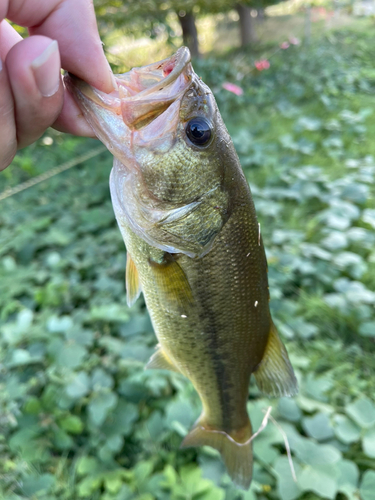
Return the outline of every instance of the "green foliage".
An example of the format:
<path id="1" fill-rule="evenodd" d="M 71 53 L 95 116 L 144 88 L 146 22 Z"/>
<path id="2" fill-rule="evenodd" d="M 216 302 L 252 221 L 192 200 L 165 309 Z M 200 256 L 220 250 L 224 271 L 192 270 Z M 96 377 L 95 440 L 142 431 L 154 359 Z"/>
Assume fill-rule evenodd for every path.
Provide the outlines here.
<path id="1" fill-rule="evenodd" d="M 345 31 L 308 48 L 292 48 L 273 57 L 270 71 L 253 74 L 253 55 L 235 52 L 230 61 L 212 58 L 196 68 L 215 93 L 225 121 L 232 134 L 253 191 L 269 261 L 269 273 L 273 315 L 287 344 L 301 387 L 296 399 L 265 400 L 252 384 L 248 407 L 255 430 L 259 428 L 268 405 L 282 431 L 271 422 L 254 441 L 254 481 L 250 492 L 239 492 L 231 483 L 216 452 L 210 448 L 179 450 L 179 445 L 200 412 L 200 401 L 188 381 L 176 373 L 142 370 L 156 343 L 142 298 L 130 310 L 126 305 L 124 286 L 125 250 L 111 210 L 107 181 L 112 161 L 108 153 L 2 202 L 0 214 L 0 423 L 0 497 L 8 499 L 177 500 L 288 500 L 325 498 L 374 500 L 375 482 L 375 362 L 373 358 L 375 286 L 374 146 L 375 116 L 367 112 L 374 104 L 373 39 L 365 33 Z M 14 165 L 1 176 L 1 189 L 13 186 L 93 147 L 95 141 L 69 138 L 55 132 L 17 155 Z M 228 80 L 243 86 L 244 95 L 237 97 L 220 88 Z M 283 433 L 287 435 L 298 480 L 294 483 L 286 454 Z"/>
<path id="2" fill-rule="evenodd" d="M 135 2 L 131 0 L 93 0 L 101 34 L 104 39 L 111 39 L 113 30 L 118 30 L 125 36 L 134 35 L 140 37 L 148 37 L 153 39 L 165 37 L 166 41 L 174 47 L 179 46 L 181 38 L 180 33 L 181 29 L 178 14 L 184 17 L 187 13 L 191 13 L 197 18 L 208 15 L 225 13 L 235 9 L 239 3 L 255 9 L 262 8 L 279 2 L 281 0 L 243 0 L 239 2 L 235 0 L 139 0 Z"/>

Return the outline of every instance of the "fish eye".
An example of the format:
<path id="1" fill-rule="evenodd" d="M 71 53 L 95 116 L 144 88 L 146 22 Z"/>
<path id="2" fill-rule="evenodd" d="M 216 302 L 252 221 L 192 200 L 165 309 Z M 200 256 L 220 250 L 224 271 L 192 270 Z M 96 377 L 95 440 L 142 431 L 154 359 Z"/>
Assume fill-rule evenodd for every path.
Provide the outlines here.
<path id="1" fill-rule="evenodd" d="M 185 130 L 187 136 L 191 142 L 195 145 L 200 146 L 204 146 L 210 141 L 212 133 L 211 125 L 206 118 L 202 117 L 195 117 L 188 121 Z"/>

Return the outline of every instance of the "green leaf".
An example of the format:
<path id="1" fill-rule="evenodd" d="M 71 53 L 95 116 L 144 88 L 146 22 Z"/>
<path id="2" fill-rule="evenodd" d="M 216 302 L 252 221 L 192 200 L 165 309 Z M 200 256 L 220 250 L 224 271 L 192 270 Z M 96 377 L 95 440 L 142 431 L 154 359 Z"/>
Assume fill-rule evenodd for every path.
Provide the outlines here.
<path id="1" fill-rule="evenodd" d="M 339 471 L 335 466 L 329 465 L 315 465 L 306 467 L 301 473 L 298 478 L 298 484 L 303 491 L 312 491 L 318 494 L 319 496 L 333 500 L 336 496 L 338 488 L 338 484 L 337 480 L 339 476 Z"/>
<path id="2" fill-rule="evenodd" d="M 99 489 L 102 483 L 102 478 L 99 476 L 89 476 L 81 480 L 78 484 L 78 496 L 81 497 L 90 497 L 95 491 Z"/>
<path id="3" fill-rule="evenodd" d="M 167 407 L 166 416 L 166 422 L 169 427 L 175 420 L 181 424 L 186 428 L 189 428 L 193 421 L 194 416 L 192 410 L 191 406 L 186 400 L 178 399 L 169 403 Z"/>
<path id="4" fill-rule="evenodd" d="M 362 428 L 368 428 L 372 426 L 375 422 L 375 407 L 373 403 L 366 397 L 362 397 L 353 403 L 346 406 L 345 410 L 348 415 Z"/>
<path id="5" fill-rule="evenodd" d="M 47 330 L 52 333 L 61 333 L 65 332 L 71 328 L 72 328 L 73 324 L 72 318 L 69 316 L 63 316 L 59 317 L 54 315 L 55 316 L 51 316 L 47 322 Z"/>
<path id="6" fill-rule="evenodd" d="M 122 478 L 121 471 L 115 471 L 109 471 L 104 474 L 103 473 L 103 478 L 105 487 L 111 494 L 115 494 L 119 491 L 121 487 L 123 482 Z"/>
<path id="7" fill-rule="evenodd" d="M 275 461 L 280 454 L 279 451 L 274 448 L 268 441 L 267 436 L 263 437 L 261 435 L 253 441 L 253 453 L 262 460 L 263 463 L 271 464 Z"/>
<path id="8" fill-rule="evenodd" d="M 59 450 L 68 450 L 74 448 L 74 442 L 72 438 L 68 433 L 63 430 L 59 428 L 53 430 L 53 442 L 55 447 Z"/>
<path id="9" fill-rule="evenodd" d="M 302 425 L 307 434 L 315 439 L 319 441 L 323 441 L 333 437 L 334 433 L 328 417 L 325 413 L 318 413 L 312 417 L 305 417 L 302 421 Z"/>
<path id="10" fill-rule="evenodd" d="M 111 392 L 99 392 L 95 394 L 94 393 L 88 405 L 89 418 L 92 424 L 96 426 L 102 425 L 106 418 L 110 410 L 116 406 L 118 397 L 115 393 Z"/>
<path id="11" fill-rule="evenodd" d="M 46 493 L 54 486 L 55 482 L 55 477 L 51 474 L 43 474 L 41 475 L 32 475 L 28 476 L 23 480 L 22 485 L 22 491 L 30 498 L 36 494 L 40 495 L 42 492 Z"/>
<path id="12" fill-rule="evenodd" d="M 334 420 L 335 425 L 334 426 L 334 431 L 338 439 L 344 443 L 350 444 L 359 440 L 361 432 L 361 429 L 350 419 L 343 415 L 335 415 Z"/>
<path id="13" fill-rule="evenodd" d="M 313 117 L 303 116 L 299 118 L 297 122 L 297 126 L 304 130 L 315 131 L 321 129 L 322 125 L 322 123 L 320 119 L 319 119 Z"/>
<path id="14" fill-rule="evenodd" d="M 225 496 L 225 492 L 222 488 L 213 487 L 199 495 L 199 499 L 202 500 L 224 500 Z"/>
<path id="15" fill-rule="evenodd" d="M 362 336 L 369 337 L 375 337 L 375 321 L 366 321 L 368 322 L 363 322 L 359 327 L 359 332 Z"/>
<path id="16" fill-rule="evenodd" d="M 182 483 L 182 489 L 188 497 L 192 497 L 195 495 L 200 495 L 207 492 L 212 488 L 213 484 L 212 482 L 201 477 L 201 472 L 200 468 L 195 465 L 187 465 L 182 467 L 180 471 L 180 475 Z"/>
<path id="17" fill-rule="evenodd" d="M 153 470 L 153 465 L 151 461 L 142 461 L 137 464 L 134 469 L 134 476 L 136 481 L 139 485 L 144 483 L 147 478 L 149 478 Z"/>
<path id="18" fill-rule="evenodd" d="M 282 397 L 284 398 L 280 398 L 277 408 L 277 410 L 280 416 L 285 419 L 294 422 L 298 422 L 301 417 L 301 411 L 297 405 L 294 399 L 286 398 Z"/>
<path id="19" fill-rule="evenodd" d="M 199 464 L 202 471 L 202 477 L 209 480 L 213 481 L 216 485 L 220 485 L 222 477 L 225 472 L 225 468 L 223 463 L 218 456 L 211 456 L 204 453 L 199 453 Z M 216 451 L 209 447 L 205 447 L 204 451 L 206 451 L 206 448 L 211 451 Z"/>
<path id="20" fill-rule="evenodd" d="M 93 390 L 98 390 L 104 388 L 112 388 L 114 384 L 113 378 L 105 371 L 101 368 L 96 368 L 93 372 L 91 378 L 91 384 L 93 388 Z"/>
<path id="21" fill-rule="evenodd" d="M 95 473 L 98 469 L 99 468 L 99 464 L 96 458 L 87 456 L 82 456 L 78 461 L 76 466 L 77 474 L 83 476 L 81 475 L 86 475 L 90 473 Z"/>
<path id="22" fill-rule="evenodd" d="M 166 465 L 163 472 L 165 479 L 164 484 L 167 486 L 171 487 L 178 482 L 178 475 L 176 471 L 172 466 L 173 465 Z"/>
<path id="23" fill-rule="evenodd" d="M 115 409 L 111 413 L 108 418 L 107 422 L 103 425 L 102 430 L 104 432 L 109 436 L 114 435 L 122 435 L 126 436 L 130 434 L 133 430 L 134 424 L 139 416 L 139 412 L 138 407 L 134 404 L 127 402 L 122 398 L 120 398 Z"/>
<path id="24" fill-rule="evenodd" d="M 330 231 L 329 235 L 321 242 L 323 246 L 324 246 L 330 250 L 339 250 L 345 248 L 348 244 L 348 240 L 346 235 L 341 232 L 335 231 Z"/>
<path id="25" fill-rule="evenodd" d="M 360 487 L 360 491 L 361 499 L 364 500 L 375 500 L 375 471 L 371 470 L 368 470 L 364 473 Z"/>
<path id="26" fill-rule="evenodd" d="M 325 394 L 332 386 L 333 384 L 332 380 L 330 376 L 325 376 L 315 377 L 313 374 L 309 373 L 306 377 L 304 385 L 304 388 L 307 393 L 315 399 L 322 402 L 326 402 L 327 398 Z"/>
<path id="27" fill-rule="evenodd" d="M 298 444 L 294 449 L 296 455 L 297 455 L 301 462 L 315 467 L 321 467 L 328 466 L 327 467 L 336 463 L 341 459 L 341 452 L 336 448 L 330 445 L 321 445 L 307 439 L 301 439 Z"/>
<path id="28" fill-rule="evenodd" d="M 86 356 L 87 352 L 86 348 L 80 345 L 74 344 L 66 344 L 59 350 L 57 354 L 56 359 L 57 364 L 63 367 L 70 368 L 75 368 L 79 366 L 82 362 L 83 358 Z"/>
<path id="29" fill-rule="evenodd" d="M 362 444 L 363 450 L 366 455 L 371 458 L 375 458 L 375 427 L 374 427 L 367 429 L 362 439 Z"/>
<path id="30" fill-rule="evenodd" d="M 274 469 L 278 476 L 277 489 L 281 500 L 295 500 L 300 496 L 302 491 L 298 483 L 295 482 L 292 476 L 290 465 L 288 459 L 284 456 L 280 456 L 276 461 L 274 465 Z M 301 472 L 301 468 L 298 463 L 294 462 L 294 465 L 297 478 L 299 477 Z"/>
<path id="31" fill-rule="evenodd" d="M 363 211 L 363 215 L 362 217 L 363 221 L 369 224 L 374 228 L 375 228 L 375 209 L 366 209 Z"/>
<path id="32" fill-rule="evenodd" d="M 32 358 L 30 354 L 27 350 L 23 349 L 15 349 L 12 354 L 12 359 L 11 364 L 14 366 L 19 366 L 26 365 L 32 362 Z"/>
<path id="33" fill-rule="evenodd" d="M 358 487 L 359 474 L 359 470 L 357 465 L 353 462 L 349 460 L 343 460 L 339 461 L 336 465 L 340 473 L 338 480 L 338 487 L 341 492 L 344 486 L 351 486 L 354 488 Z"/>
<path id="34" fill-rule="evenodd" d="M 34 316 L 34 312 L 29 309 L 23 309 L 18 313 L 17 318 L 17 328 L 18 332 L 22 333 L 26 333 L 29 329 L 32 323 Z"/>
<path id="35" fill-rule="evenodd" d="M 41 404 L 38 398 L 31 396 L 26 402 L 24 406 L 24 411 L 29 414 L 36 415 L 41 412 Z"/>
<path id="36" fill-rule="evenodd" d="M 94 320 L 99 320 L 111 322 L 118 322 L 120 323 L 129 321 L 129 315 L 126 311 L 125 307 L 118 304 L 107 304 L 109 305 L 96 306 L 91 309 L 91 318 Z"/>
<path id="37" fill-rule="evenodd" d="M 66 431 L 72 434 L 79 434 L 83 431 L 84 425 L 82 421 L 78 416 L 74 415 L 69 415 L 60 420 L 60 427 Z"/>
<path id="38" fill-rule="evenodd" d="M 85 372 L 81 371 L 76 374 L 73 379 L 66 387 L 66 392 L 68 396 L 74 399 L 78 399 L 84 396 L 89 393 L 90 387 L 90 378 Z"/>

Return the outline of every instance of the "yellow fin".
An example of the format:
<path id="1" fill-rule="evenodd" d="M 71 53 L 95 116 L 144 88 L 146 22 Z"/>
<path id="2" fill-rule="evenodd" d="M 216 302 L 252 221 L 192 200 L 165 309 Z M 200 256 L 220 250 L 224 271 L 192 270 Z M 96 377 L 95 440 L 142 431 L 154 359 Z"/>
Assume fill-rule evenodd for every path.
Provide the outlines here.
<path id="1" fill-rule="evenodd" d="M 271 322 L 271 327 L 266 348 L 261 362 L 254 374 L 259 389 L 266 394 L 273 397 L 290 396 L 297 394 L 298 390 L 298 384 L 286 350 L 280 338 L 275 325 Z"/>
<path id="2" fill-rule="evenodd" d="M 246 490 L 250 487 L 252 477 L 253 461 L 252 444 L 250 439 L 251 435 L 251 425 L 249 420 L 247 428 L 240 433 L 246 435 L 247 439 L 243 442 L 237 441 L 230 435 L 225 432 L 218 429 L 209 429 L 202 424 L 200 419 L 195 426 L 182 442 L 181 447 L 193 447 L 206 445 L 214 448 L 219 451 L 228 473 L 234 483 L 239 487 Z"/>
<path id="3" fill-rule="evenodd" d="M 138 272 L 131 256 L 128 251 L 127 255 L 126 272 L 126 283 L 127 301 L 127 305 L 130 307 L 135 303 L 139 296 L 141 292 L 141 287 Z"/>
<path id="4" fill-rule="evenodd" d="M 184 272 L 172 255 L 166 254 L 165 262 L 159 263 L 150 260 L 150 264 L 153 270 L 154 278 L 156 282 L 158 291 L 166 305 L 167 308 L 171 308 L 181 313 L 187 312 L 190 305 L 192 305 L 193 301 L 192 291 L 186 276 Z"/>
<path id="5" fill-rule="evenodd" d="M 148 362 L 145 367 L 145 369 L 161 369 L 173 371 L 180 373 L 178 369 L 168 357 L 162 349 L 158 348 L 154 354 L 153 354 Z"/>

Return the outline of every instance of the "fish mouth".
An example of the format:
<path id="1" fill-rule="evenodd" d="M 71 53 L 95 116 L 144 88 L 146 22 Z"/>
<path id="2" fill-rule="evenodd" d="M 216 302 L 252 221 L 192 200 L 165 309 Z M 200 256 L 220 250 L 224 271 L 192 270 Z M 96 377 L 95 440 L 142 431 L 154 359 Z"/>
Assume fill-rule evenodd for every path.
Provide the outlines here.
<path id="1" fill-rule="evenodd" d="M 116 149 L 116 137 L 126 143 L 126 138 L 130 132 L 140 131 L 156 119 L 172 105 L 182 97 L 191 84 L 194 73 L 190 62 L 191 58 L 189 50 L 185 47 L 181 47 L 175 54 L 166 59 L 143 67 L 135 68 L 126 73 L 115 75 L 117 89 L 108 94 L 98 90 L 72 74 L 65 75 L 65 84 L 75 98 L 85 117 L 100 140 L 106 144 L 110 150 Z M 160 128 L 158 123 L 159 137 L 163 134 L 171 133 L 172 126 L 176 127 L 176 119 L 171 121 L 169 116 L 166 124 Z"/>

